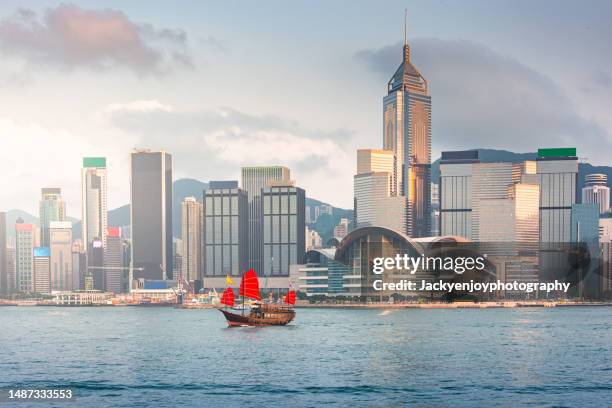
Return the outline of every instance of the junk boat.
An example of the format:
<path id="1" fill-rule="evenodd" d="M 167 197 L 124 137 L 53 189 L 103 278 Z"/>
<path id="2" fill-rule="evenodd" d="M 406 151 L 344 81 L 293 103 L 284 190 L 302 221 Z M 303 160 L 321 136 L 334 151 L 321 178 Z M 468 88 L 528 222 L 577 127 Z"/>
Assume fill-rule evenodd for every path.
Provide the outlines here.
<path id="1" fill-rule="evenodd" d="M 238 309 L 234 308 L 234 291 L 232 287 L 227 287 L 221 296 L 220 303 L 225 306 L 217 309 L 225 316 L 229 327 L 286 325 L 295 318 L 295 312 L 293 308 L 296 298 L 296 294 L 294 290 L 290 290 L 284 297 L 284 304 L 263 303 L 260 296 L 258 279 L 255 271 L 251 269 L 243 275 L 240 285 L 239 294 L 242 298 L 242 308 Z M 249 309 L 244 307 L 246 297 L 247 298 L 254 300 Z"/>

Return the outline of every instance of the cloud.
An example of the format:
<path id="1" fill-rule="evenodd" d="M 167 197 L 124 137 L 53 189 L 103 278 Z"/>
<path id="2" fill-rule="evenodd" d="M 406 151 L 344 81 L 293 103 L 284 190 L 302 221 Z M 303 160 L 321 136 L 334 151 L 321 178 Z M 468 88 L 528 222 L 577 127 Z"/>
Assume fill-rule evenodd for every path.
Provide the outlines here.
<path id="1" fill-rule="evenodd" d="M 428 38 L 414 40 L 411 44 L 412 60 L 428 80 L 433 101 L 432 116 L 433 143 L 436 149 L 463 149 L 479 147 L 505 148 L 515 151 L 533 151 L 536 147 L 557 146 L 577 146 L 581 156 L 586 153 L 591 157 L 603 159 L 603 152 L 611 150 L 612 144 L 610 133 L 599 124 L 580 115 L 572 99 L 565 94 L 563 88 L 554 82 L 545 74 L 534 70 L 517 60 L 500 54 L 482 45 L 460 40 L 445 40 Z M 354 57 L 379 76 L 377 80 L 389 78 L 400 63 L 401 53 L 401 44 L 376 49 L 358 51 Z"/>
<path id="2" fill-rule="evenodd" d="M 273 115 L 255 115 L 227 108 L 216 110 L 184 110 L 153 100 L 143 100 L 122 104 L 112 104 L 103 109 L 99 116 L 116 128 L 135 139 L 139 148 L 164 149 L 173 155 L 175 178 L 190 177 L 205 180 L 236 178 L 240 175 L 240 167 L 254 165 L 288 165 L 292 170 L 292 178 L 312 196 L 333 202 L 338 200 L 338 193 L 352 198 L 352 185 L 345 181 L 351 179 L 353 171 L 353 157 L 344 146 L 353 133 L 344 129 L 324 131 L 306 128 L 297 121 Z"/>
<path id="3" fill-rule="evenodd" d="M 0 49 L 6 54 L 20 57 L 32 64 L 41 64 L 58 66 L 64 68 L 84 67 L 96 69 L 106 69 L 113 66 L 125 67 L 139 74 L 161 73 L 177 66 L 191 66 L 191 60 L 187 48 L 187 34 L 183 31 L 164 28 L 157 28 L 150 24 L 137 24 L 121 11 L 108 9 L 100 10 L 87 10 L 74 5 L 61 5 L 55 8 L 48 8 L 40 18 L 32 9 L 21 9 L 13 16 L 0 21 Z"/>

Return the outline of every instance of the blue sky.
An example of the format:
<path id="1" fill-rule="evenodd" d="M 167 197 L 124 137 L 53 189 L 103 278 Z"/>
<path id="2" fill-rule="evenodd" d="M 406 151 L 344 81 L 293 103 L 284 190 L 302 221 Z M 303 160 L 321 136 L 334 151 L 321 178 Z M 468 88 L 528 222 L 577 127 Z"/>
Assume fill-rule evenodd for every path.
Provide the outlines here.
<path id="1" fill-rule="evenodd" d="M 0 209 L 21 208 L 35 213 L 40 187 L 61 186 L 68 202 L 69 214 L 79 216 L 79 166 L 82 155 L 105 155 L 109 157 L 110 200 L 112 208 L 128 201 L 128 154 L 133 147 L 164 148 L 174 155 L 175 178 L 190 177 L 202 180 L 238 178 L 240 165 L 285 164 L 292 168 L 294 180 L 312 197 L 350 208 L 356 148 L 381 146 L 382 104 L 386 83 L 400 61 L 404 7 L 409 9 L 408 33 L 415 64 L 429 80 L 433 99 L 433 158 L 442 150 L 483 147 L 527 151 L 546 146 L 571 145 L 595 164 L 609 165 L 612 148 L 612 27 L 612 2 L 527 1 L 251 2 L 80 1 L 69 3 L 4 0 L 0 5 L 0 171 L 8 177 L 10 188 L 0 192 Z"/>

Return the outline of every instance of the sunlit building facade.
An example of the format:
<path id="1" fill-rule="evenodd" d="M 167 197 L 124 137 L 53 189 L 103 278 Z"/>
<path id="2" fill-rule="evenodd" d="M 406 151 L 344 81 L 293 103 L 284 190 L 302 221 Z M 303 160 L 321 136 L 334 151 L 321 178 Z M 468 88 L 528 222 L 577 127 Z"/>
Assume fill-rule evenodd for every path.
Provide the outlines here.
<path id="1" fill-rule="evenodd" d="M 85 157 L 82 164 L 81 175 L 82 235 L 82 240 L 86 248 L 96 238 L 101 239 L 104 245 L 106 245 L 106 233 L 108 225 L 108 216 L 107 177 L 106 158 L 102 157 Z"/>
<path id="2" fill-rule="evenodd" d="M 72 262 L 72 223 L 69 221 L 59 221 L 50 223 L 50 250 L 51 290 L 66 291 L 75 290 L 74 285 Z"/>
<path id="3" fill-rule="evenodd" d="M 181 238 L 182 249 L 181 253 L 182 261 L 181 273 L 184 279 L 191 280 L 199 280 L 203 277 L 201 271 L 202 265 L 202 238 L 203 222 L 202 217 L 203 207 L 202 203 L 198 202 L 195 197 L 186 197 L 181 205 L 181 209 L 182 239 Z"/>
<path id="4" fill-rule="evenodd" d="M 50 222 L 65 221 L 66 216 L 65 211 L 65 203 L 62 197 L 60 188 L 43 188 L 41 191 L 41 199 L 39 205 L 40 227 L 40 247 L 49 247 L 50 243 Z"/>

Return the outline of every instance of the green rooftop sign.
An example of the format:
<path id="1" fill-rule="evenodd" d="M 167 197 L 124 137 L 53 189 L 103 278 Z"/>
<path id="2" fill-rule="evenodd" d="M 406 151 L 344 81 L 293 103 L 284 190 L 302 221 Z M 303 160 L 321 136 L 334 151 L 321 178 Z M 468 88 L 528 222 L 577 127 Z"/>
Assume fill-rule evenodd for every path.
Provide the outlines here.
<path id="1" fill-rule="evenodd" d="M 83 167 L 86 168 L 106 168 L 106 158 L 104 157 L 84 157 L 83 160 Z"/>
<path id="2" fill-rule="evenodd" d="M 542 149 L 538 149 L 538 157 L 542 158 L 551 157 L 576 157 L 576 148 L 544 148 Z"/>

